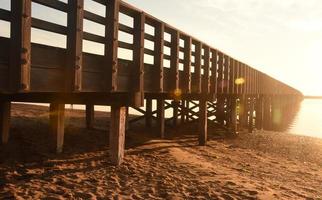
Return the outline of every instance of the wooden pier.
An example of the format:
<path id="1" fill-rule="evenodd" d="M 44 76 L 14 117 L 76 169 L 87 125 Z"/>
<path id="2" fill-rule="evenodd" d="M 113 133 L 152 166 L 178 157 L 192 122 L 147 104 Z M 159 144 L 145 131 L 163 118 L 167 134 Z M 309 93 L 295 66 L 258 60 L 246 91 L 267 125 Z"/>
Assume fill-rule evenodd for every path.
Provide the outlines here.
<path id="1" fill-rule="evenodd" d="M 57 152 L 63 152 L 64 132 L 64 104 L 86 104 L 86 124 L 88 128 L 93 128 L 94 105 L 111 105 L 110 139 L 109 144 L 112 163 L 121 165 L 124 154 L 124 144 L 128 107 L 135 108 L 145 116 L 132 120 L 131 123 L 144 118 L 147 127 L 156 124 L 161 138 L 165 137 L 165 126 L 168 122 L 165 117 L 165 110 L 173 109 L 172 126 L 195 121 L 199 123 L 199 145 L 207 145 L 207 128 L 209 123 L 217 124 L 233 134 L 244 128 L 251 132 L 254 128 L 273 130 L 276 116 L 301 100 L 303 96 L 299 91 L 271 77 L 179 30 L 130 5 L 118 0 L 93 0 L 104 8 L 107 13 L 103 16 L 93 13 L 84 8 L 84 0 L 70 0 L 66 3 L 56 0 L 11 0 L 11 11 L 0 9 L 0 20 L 10 22 L 10 38 L 0 37 L 0 129 L 2 144 L 8 143 L 9 138 L 10 116 L 10 102 L 21 102 L 50 103 L 50 121 Z M 31 12 L 32 2 L 67 14 L 67 26 L 61 25 L 33 17 Z M 60 34 L 66 36 L 66 49 L 31 42 L 32 28 Z M 84 19 L 105 26 L 105 37 L 83 31 Z M 90 41 L 104 45 L 104 55 L 97 55 L 83 52 L 83 40 Z M 119 59 L 118 49 L 130 50 L 132 59 Z M 122 41 L 119 36 L 121 32 L 131 36 L 132 42 Z M 127 16 L 131 23 L 122 23 L 119 19 L 120 14 Z M 153 64 L 146 63 L 145 56 L 151 56 Z M 157 105 L 157 109 L 153 111 L 153 100 Z M 153 44 L 153 48 L 147 46 L 146 41 Z"/>

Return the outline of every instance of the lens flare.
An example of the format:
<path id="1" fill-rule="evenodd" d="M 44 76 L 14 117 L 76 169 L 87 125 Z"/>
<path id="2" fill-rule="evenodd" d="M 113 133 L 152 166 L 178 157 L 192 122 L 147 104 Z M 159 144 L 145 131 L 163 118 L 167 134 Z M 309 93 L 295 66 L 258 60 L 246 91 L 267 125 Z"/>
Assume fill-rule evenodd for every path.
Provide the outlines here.
<path id="1" fill-rule="evenodd" d="M 242 78 L 239 78 L 235 79 L 235 84 L 237 85 L 241 85 L 245 83 L 245 79 L 241 77 Z"/>

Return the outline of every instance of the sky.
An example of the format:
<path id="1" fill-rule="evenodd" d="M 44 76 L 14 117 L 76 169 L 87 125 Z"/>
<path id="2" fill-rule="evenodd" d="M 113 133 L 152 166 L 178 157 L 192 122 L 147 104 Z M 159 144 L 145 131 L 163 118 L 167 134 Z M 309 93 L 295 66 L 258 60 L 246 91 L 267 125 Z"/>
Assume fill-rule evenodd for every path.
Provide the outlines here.
<path id="1" fill-rule="evenodd" d="M 127 2 L 166 22 L 237 59 L 303 92 L 306 95 L 322 95 L 321 79 L 322 69 L 322 1 L 318 0 L 241 0 L 150 0 L 124 0 Z M 44 18 L 62 25 L 66 25 L 66 14 L 34 4 L 33 9 L 33 17 Z M 33 30 L 32 40 L 38 42 L 45 41 L 54 43 L 58 46 L 64 47 L 66 38 L 58 35 L 38 32 Z M 90 0 L 85 0 L 85 8 L 101 15 L 105 15 L 104 10 L 99 9 L 99 6 Z M 104 28 L 87 21 L 84 28 L 89 32 L 93 31 L 100 35 L 104 35 Z M 0 35 L 8 35 L 8 24 L 0 21 Z M 102 51 L 102 46 L 84 42 L 84 48 Z M 9 9 L 9 0 L 0 0 L 0 8 Z M 48 37 L 56 37 L 60 39 L 48 40 Z"/>

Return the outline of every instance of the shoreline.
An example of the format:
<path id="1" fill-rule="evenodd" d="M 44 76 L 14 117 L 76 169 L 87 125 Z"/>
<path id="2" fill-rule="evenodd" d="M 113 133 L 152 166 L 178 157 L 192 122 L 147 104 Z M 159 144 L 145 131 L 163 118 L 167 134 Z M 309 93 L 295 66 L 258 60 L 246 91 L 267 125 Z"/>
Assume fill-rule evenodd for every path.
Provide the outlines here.
<path id="1" fill-rule="evenodd" d="M 124 165 L 117 167 L 110 166 L 108 159 L 107 132 L 108 113 L 102 112 L 95 112 L 95 130 L 85 130 L 84 110 L 66 110 L 66 119 L 65 152 L 59 156 L 49 151 L 50 147 L 47 107 L 14 104 L 12 112 L 12 134 L 8 145 L 0 148 L 0 198 L 28 198 L 75 199 L 79 198 L 90 199 L 118 198 L 125 199 L 235 199 L 322 199 L 322 139 L 305 136 L 292 135 L 284 133 L 264 132 L 257 131 L 251 134 L 243 133 L 234 138 L 226 139 L 216 139 L 215 131 L 210 131 L 210 142 L 206 147 L 197 146 L 197 140 L 196 131 L 191 127 L 185 127 L 167 130 L 168 138 L 163 141 L 154 136 L 154 131 L 135 126 L 126 135 L 126 153 Z"/>

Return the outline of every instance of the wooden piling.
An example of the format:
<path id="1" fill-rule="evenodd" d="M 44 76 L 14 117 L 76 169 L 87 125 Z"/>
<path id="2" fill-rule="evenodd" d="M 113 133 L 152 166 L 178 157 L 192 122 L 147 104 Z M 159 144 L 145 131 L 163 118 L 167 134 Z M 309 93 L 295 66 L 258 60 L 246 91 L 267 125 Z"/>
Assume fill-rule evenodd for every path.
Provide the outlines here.
<path id="1" fill-rule="evenodd" d="M 179 102 L 177 101 L 172 101 L 173 111 L 173 125 L 174 127 L 177 126 L 178 118 L 178 114 Z"/>
<path id="2" fill-rule="evenodd" d="M 186 119 L 186 106 L 185 108 L 186 104 L 186 102 L 187 101 L 183 100 L 181 102 L 181 124 L 184 124 Z"/>
<path id="3" fill-rule="evenodd" d="M 160 138 L 164 138 L 165 136 L 165 106 L 164 108 L 165 100 L 163 99 L 158 99 L 157 102 L 157 126 Z"/>
<path id="4" fill-rule="evenodd" d="M 201 98 L 199 101 L 199 145 L 204 146 L 207 144 L 207 123 L 208 119 L 207 114 L 207 100 L 205 98 Z"/>
<path id="5" fill-rule="evenodd" d="M 64 137 L 64 118 L 65 108 L 65 104 L 57 103 L 51 103 L 50 106 L 50 123 L 52 130 L 52 136 L 54 141 L 56 153 L 60 153 L 63 151 Z"/>
<path id="6" fill-rule="evenodd" d="M 255 119 L 256 129 L 258 130 L 262 130 L 263 128 L 263 111 L 264 105 L 263 98 L 262 96 L 258 96 L 256 100 L 256 121 Z"/>
<path id="7" fill-rule="evenodd" d="M 125 145 L 125 133 L 126 113 L 126 107 L 115 106 L 111 106 L 111 112 L 109 140 L 110 154 L 110 158 L 113 165 L 119 165 L 123 162 Z"/>
<path id="8" fill-rule="evenodd" d="M 146 108 L 145 119 L 145 123 L 146 127 L 151 127 L 152 125 L 152 100 L 151 98 L 147 98 L 146 101 Z"/>
<path id="9" fill-rule="evenodd" d="M 3 144 L 7 144 L 9 139 L 10 122 L 10 118 L 11 104 L 10 102 L 0 102 L 0 125 L 1 143 Z"/>
<path id="10" fill-rule="evenodd" d="M 94 127 L 94 120 L 95 114 L 94 105 L 92 104 L 86 104 L 86 128 L 89 129 L 93 129 Z"/>
<path id="11" fill-rule="evenodd" d="M 249 99 L 249 113 L 248 128 L 248 132 L 251 133 L 253 132 L 253 128 L 254 126 L 253 122 L 254 116 L 254 100 L 252 96 Z"/>
<path id="12" fill-rule="evenodd" d="M 230 120 L 229 127 L 232 134 L 236 134 L 237 132 L 237 99 L 234 97 L 232 97 L 230 101 L 230 109 L 231 107 L 230 114 Z"/>

